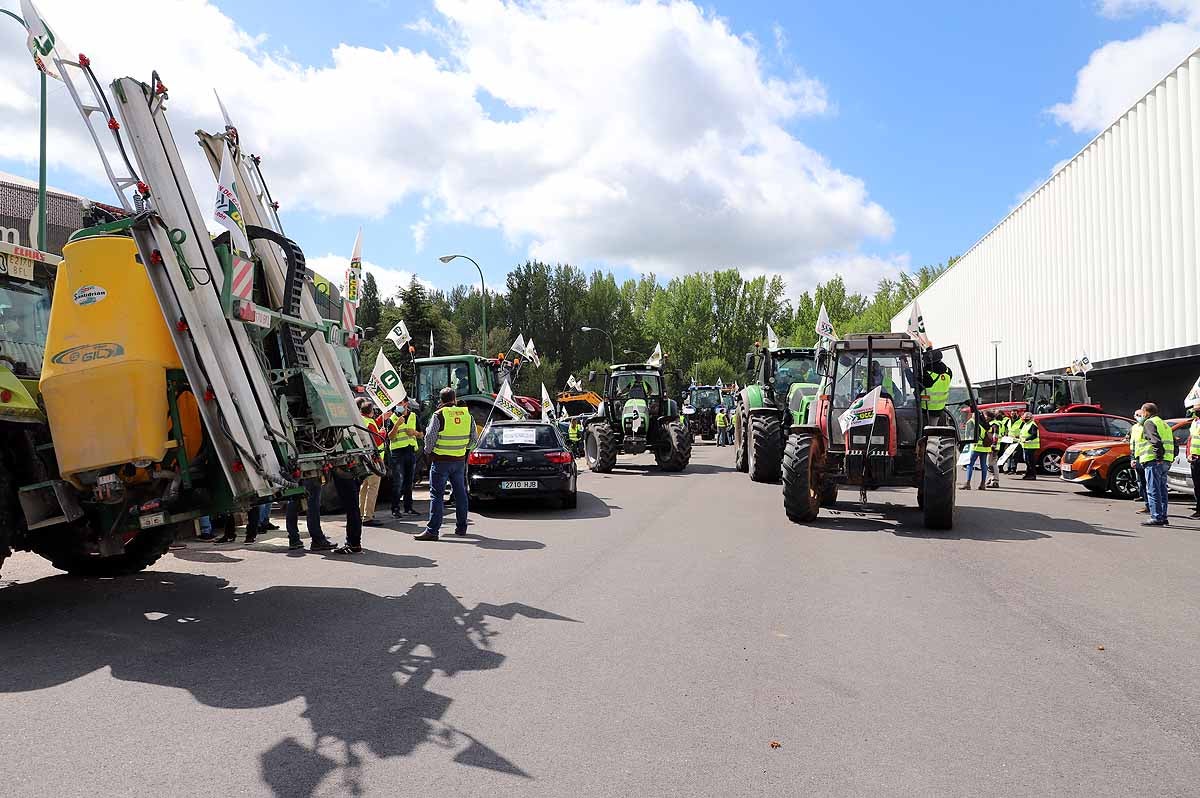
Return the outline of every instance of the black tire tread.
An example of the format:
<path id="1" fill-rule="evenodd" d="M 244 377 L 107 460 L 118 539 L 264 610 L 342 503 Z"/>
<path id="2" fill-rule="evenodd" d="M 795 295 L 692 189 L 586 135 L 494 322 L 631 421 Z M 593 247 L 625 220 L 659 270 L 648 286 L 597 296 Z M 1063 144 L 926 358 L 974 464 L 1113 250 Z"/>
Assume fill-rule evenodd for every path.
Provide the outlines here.
<path id="1" fill-rule="evenodd" d="M 677 422 L 670 422 L 665 425 L 664 431 L 670 442 L 670 450 L 664 453 L 656 450 L 655 454 L 656 462 L 664 471 L 673 472 L 680 472 L 686 469 L 690 461 L 692 450 L 692 441 L 684 426 Z"/>
<path id="2" fill-rule="evenodd" d="M 752 450 L 752 455 L 749 459 L 748 468 L 751 480 L 757 482 L 771 483 L 779 481 L 781 474 L 783 447 L 782 427 L 780 417 L 774 413 L 759 413 L 750 417 L 749 424 L 750 439 L 748 445 Z"/>
<path id="3" fill-rule="evenodd" d="M 958 454 L 954 440 L 949 437 L 929 437 L 926 444 L 924 459 L 923 483 L 922 487 L 924 523 L 927 529 L 948 530 L 953 527 L 956 483 L 956 466 Z"/>
<path id="4" fill-rule="evenodd" d="M 786 515 L 793 523 L 809 523 L 817 518 L 820 507 L 819 491 L 814 489 L 811 483 L 813 477 L 812 464 L 813 439 L 811 435 L 791 434 L 787 440 L 782 461 L 782 490 Z"/>
<path id="5" fill-rule="evenodd" d="M 589 463 L 590 470 L 597 473 L 609 473 L 615 468 L 618 447 L 615 435 L 607 423 L 597 423 L 589 426 L 587 434 L 596 438 L 596 459 L 594 463 Z"/>
<path id="6" fill-rule="evenodd" d="M 100 557 L 88 553 L 82 548 L 79 535 L 53 538 L 34 545 L 33 550 L 51 563 L 53 567 L 76 576 L 97 578 L 125 576 L 140 572 L 157 562 L 168 550 L 176 535 L 178 529 L 192 522 L 186 522 L 142 531 L 127 545 L 124 554 L 108 557 Z"/>
<path id="7" fill-rule="evenodd" d="M 749 471 L 748 456 L 748 435 L 747 416 L 744 402 L 739 398 L 736 405 L 736 412 L 738 419 L 738 428 L 735 432 L 734 448 L 735 466 L 736 471 L 744 473 Z M 736 434 L 740 431 L 740 435 Z"/>

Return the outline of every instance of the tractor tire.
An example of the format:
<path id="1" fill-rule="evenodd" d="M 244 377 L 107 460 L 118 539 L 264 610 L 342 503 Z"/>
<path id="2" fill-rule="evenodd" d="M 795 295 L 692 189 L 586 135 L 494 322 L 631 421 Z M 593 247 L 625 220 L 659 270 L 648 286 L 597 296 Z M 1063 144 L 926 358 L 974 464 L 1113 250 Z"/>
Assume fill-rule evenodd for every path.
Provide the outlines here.
<path id="1" fill-rule="evenodd" d="M 743 403 L 739 400 L 736 410 L 738 418 L 738 425 L 734 432 L 735 462 L 735 469 L 740 472 L 745 473 L 749 470 L 748 459 L 748 442 L 746 409 Z"/>
<path id="2" fill-rule="evenodd" d="M 773 413 L 769 414 L 761 413 L 749 418 L 749 454 L 748 469 L 751 480 L 758 482 L 772 483 L 780 480 L 783 452 L 783 441 L 780 417 Z"/>
<path id="3" fill-rule="evenodd" d="M 948 530 L 953 527 L 956 483 L 956 464 L 958 455 L 953 439 L 946 437 L 931 437 L 927 439 L 924 458 L 923 480 L 919 490 L 920 503 L 924 516 L 925 528 L 937 530 Z"/>
<path id="4" fill-rule="evenodd" d="M 819 473 L 813 460 L 814 439 L 809 435 L 794 434 L 789 436 L 782 460 L 782 487 L 785 513 L 793 523 L 809 523 L 817 518 L 821 504 L 821 492 L 819 484 Z"/>
<path id="5" fill-rule="evenodd" d="M 615 436 L 611 428 L 606 423 L 598 423 L 589 426 L 585 440 L 585 456 L 590 471 L 598 473 L 607 473 L 612 471 L 616 463 L 618 447 Z"/>
<path id="6" fill-rule="evenodd" d="M 140 572 L 157 562 L 168 550 L 178 531 L 184 531 L 192 525 L 190 521 L 140 531 L 126 546 L 122 555 L 103 557 L 89 551 L 84 544 L 83 536 L 87 528 L 81 525 L 72 526 L 65 536 L 38 540 L 32 547 L 34 552 L 50 561 L 51 565 L 74 576 L 99 578 L 125 576 Z"/>
<path id="7" fill-rule="evenodd" d="M 692 450 L 692 443 L 690 437 L 684 428 L 679 423 L 667 423 L 665 427 L 665 433 L 670 443 L 670 448 L 665 453 L 660 449 L 655 450 L 655 458 L 658 465 L 663 471 L 672 472 L 680 472 L 686 469 L 690 461 Z"/>

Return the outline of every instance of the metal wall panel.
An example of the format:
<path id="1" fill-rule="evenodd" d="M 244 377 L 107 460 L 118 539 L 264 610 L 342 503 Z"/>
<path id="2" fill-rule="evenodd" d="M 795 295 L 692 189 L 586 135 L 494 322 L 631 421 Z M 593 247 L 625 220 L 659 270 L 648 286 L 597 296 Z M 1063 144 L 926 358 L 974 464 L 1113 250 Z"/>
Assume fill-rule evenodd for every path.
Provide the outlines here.
<path id="1" fill-rule="evenodd" d="M 1029 359 L 1037 370 L 1061 369 L 1085 353 L 1096 362 L 1200 345 L 1200 280 L 1197 255 L 1200 221 L 1200 52 L 1195 52 L 1003 219 L 918 298 L 934 343 L 959 343 L 974 381 L 991 380 L 993 372 L 992 340 L 999 340 L 1000 377 L 1022 375 Z M 892 320 L 892 330 L 904 330 L 910 311 L 908 306 Z M 1005 300 L 996 301 L 997 287 Z"/>

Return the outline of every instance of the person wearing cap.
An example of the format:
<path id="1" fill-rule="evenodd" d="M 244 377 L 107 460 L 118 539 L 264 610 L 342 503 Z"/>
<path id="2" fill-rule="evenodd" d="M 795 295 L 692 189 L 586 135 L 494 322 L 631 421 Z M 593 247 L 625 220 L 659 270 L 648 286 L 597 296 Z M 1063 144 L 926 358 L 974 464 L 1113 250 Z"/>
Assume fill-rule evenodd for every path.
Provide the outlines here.
<path id="1" fill-rule="evenodd" d="M 424 532 L 413 539 L 423 541 L 438 541 L 443 520 L 446 482 L 450 483 L 454 498 L 456 518 L 455 535 L 462 536 L 466 534 L 468 521 L 468 494 L 466 484 L 466 460 L 469 451 L 477 445 L 478 437 L 476 426 L 467 408 L 459 406 L 455 392 L 451 387 L 441 389 L 439 407 L 432 415 L 424 435 L 424 450 L 430 461 L 430 516 Z"/>

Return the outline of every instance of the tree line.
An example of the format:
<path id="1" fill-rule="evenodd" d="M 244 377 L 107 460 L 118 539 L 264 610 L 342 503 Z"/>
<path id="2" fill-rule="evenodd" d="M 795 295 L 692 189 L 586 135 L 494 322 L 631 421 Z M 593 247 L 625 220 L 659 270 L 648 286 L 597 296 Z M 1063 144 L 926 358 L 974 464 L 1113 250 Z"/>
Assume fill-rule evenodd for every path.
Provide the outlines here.
<path id="1" fill-rule="evenodd" d="M 541 382 L 553 393 L 561 390 L 572 373 L 584 380 L 591 369 L 600 374 L 614 362 L 643 362 L 658 343 L 667 357 L 667 368 L 683 379 L 704 383 L 744 381 L 743 359 L 771 326 L 783 344 L 806 347 L 816 345 L 815 323 L 823 303 L 838 334 L 890 330 L 891 318 L 957 259 L 952 257 L 944 264 L 930 265 L 882 279 L 871 294 L 850 293 L 840 275 L 802 293 L 792 304 L 781 276 L 746 278 L 735 268 L 676 276 L 663 283 L 652 274 L 620 282 L 609 272 L 583 270 L 571 265 L 528 261 L 508 272 L 502 291 L 488 290 L 486 342 L 482 334 L 482 295 L 477 287 L 459 285 L 447 291 L 432 290 L 414 278 L 393 296 L 381 297 L 374 277 L 367 273 L 357 319 L 368 332 L 359 354 L 363 377 L 368 376 L 388 332 L 402 319 L 409 328 L 415 357 L 427 356 L 431 331 L 436 356 L 473 352 L 490 358 L 507 351 L 518 334 L 534 338 L 542 366 L 524 365 L 515 389 L 518 393 L 538 396 Z M 386 353 L 396 365 L 408 360 L 388 342 Z M 586 332 L 580 329 L 586 326 L 610 333 Z"/>

